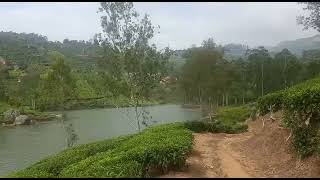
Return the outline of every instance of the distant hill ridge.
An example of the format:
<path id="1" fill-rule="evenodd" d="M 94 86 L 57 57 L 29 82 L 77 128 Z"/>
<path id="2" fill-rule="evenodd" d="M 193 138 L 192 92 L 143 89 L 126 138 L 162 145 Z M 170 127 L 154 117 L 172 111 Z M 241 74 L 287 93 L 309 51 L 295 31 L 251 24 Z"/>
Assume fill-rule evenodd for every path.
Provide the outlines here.
<path id="1" fill-rule="evenodd" d="M 286 48 L 290 50 L 293 53 L 299 56 L 301 56 L 303 52 L 303 51 L 307 50 L 320 49 L 320 34 L 310 37 L 293 40 L 282 41 L 275 46 L 268 49 L 269 51 L 274 52 L 279 52 L 283 49 Z"/>

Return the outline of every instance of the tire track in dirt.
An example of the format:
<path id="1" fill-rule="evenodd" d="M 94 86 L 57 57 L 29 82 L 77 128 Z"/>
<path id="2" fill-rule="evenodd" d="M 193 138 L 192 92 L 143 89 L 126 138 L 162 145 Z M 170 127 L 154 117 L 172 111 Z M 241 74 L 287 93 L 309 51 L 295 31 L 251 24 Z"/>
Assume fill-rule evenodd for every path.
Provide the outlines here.
<path id="1" fill-rule="evenodd" d="M 194 133 L 194 141 L 193 150 L 191 154 L 186 161 L 187 166 L 184 170 L 180 171 L 172 171 L 167 174 L 159 177 L 165 178 L 169 177 L 180 178 L 206 177 L 253 177 L 248 174 L 245 167 L 240 164 L 238 160 L 233 157 L 238 157 L 240 156 L 233 151 L 227 146 L 231 141 L 233 137 L 223 133 L 216 134 L 208 133 Z M 236 138 L 237 142 L 240 139 Z"/>

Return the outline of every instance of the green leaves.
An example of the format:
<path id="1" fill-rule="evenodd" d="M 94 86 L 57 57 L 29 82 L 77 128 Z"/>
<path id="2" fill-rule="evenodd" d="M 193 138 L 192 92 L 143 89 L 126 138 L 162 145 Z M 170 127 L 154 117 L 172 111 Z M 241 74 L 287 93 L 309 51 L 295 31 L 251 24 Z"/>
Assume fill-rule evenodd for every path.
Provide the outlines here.
<path id="1" fill-rule="evenodd" d="M 277 92 L 268 94 L 262 97 L 258 98 L 257 103 L 258 109 L 261 115 L 262 115 L 266 114 L 270 112 L 270 106 L 272 109 L 272 111 L 276 111 L 281 109 L 283 104 L 283 95 L 284 95 L 283 91 L 279 91 Z"/>
<path id="2" fill-rule="evenodd" d="M 155 168 L 165 171 L 171 167 L 180 167 L 184 164 L 186 156 L 192 149 L 192 132 L 184 127 L 182 123 L 175 123 L 171 124 L 163 125 L 148 128 L 139 134 L 121 137 L 89 144 L 79 145 L 61 152 L 45 159 L 25 169 L 14 174 L 9 175 L 9 177 L 144 177 L 150 175 L 148 169 Z"/>

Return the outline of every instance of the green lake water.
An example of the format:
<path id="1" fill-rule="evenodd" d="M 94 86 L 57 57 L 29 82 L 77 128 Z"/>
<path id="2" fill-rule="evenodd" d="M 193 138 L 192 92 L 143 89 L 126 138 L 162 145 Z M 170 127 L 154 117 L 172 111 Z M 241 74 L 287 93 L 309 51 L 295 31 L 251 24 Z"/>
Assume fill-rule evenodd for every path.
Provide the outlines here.
<path id="1" fill-rule="evenodd" d="M 19 170 L 24 168 L 50 155 L 58 152 L 66 148 L 67 144 L 66 140 L 67 136 L 66 125 L 72 124 L 72 126 L 79 139 L 75 144 L 82 144 L 115 137 L 121 135 L 136 133 L 138 130 L 133 108 L 113 108 L 109 109 L 95 109 L 85 110 L 65 111 L 66 116 L 64 121 L 58 120 L 47 122 L 39 123 L 32 125 L 28 125 L 12 127 L 0 127 L 0 177 L 6 175 L 12 171 Z M 150 125 L 192 120 L 198 119 L 200 116 L 200 112 L 196 110 L 183 109 L 178 105 L 158 105 L 145 107 L 148 112 L 150 112 L 149 116 L 151 116 L 147 122 Z"/>

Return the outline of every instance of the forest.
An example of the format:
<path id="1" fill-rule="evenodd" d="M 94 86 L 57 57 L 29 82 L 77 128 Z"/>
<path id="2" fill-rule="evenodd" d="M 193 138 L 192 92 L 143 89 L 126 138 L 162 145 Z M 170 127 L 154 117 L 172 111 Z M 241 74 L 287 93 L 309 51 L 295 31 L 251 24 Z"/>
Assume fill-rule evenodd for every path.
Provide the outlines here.
<path id="1" fill-rule="evenodd" d="M 305 50 L 302 57 L 297 57 L 286 48 L 272 56 L 264 47 L 248 49 L 243 56 L 236 58 L 230 58 L 226 55 L 229 46 L 216 45 L 212 37 L 207 40 L 204 40 L 202 46 L 189 48 L 179 53 L 175 50 L 166 49 L 159 53 L 157 61 L 163 63 L 158 65 L 157 70 L 162 69 L 161 77 L 152 89 L 148 101 L 167 102 L 177 102 L 189 104 L 211 104 L 222 106 L 236 104 L 243 104 L 255 100 L 259 97 L 278 90 L 285 89 L 302 81 L 316 76 L 320 69 L 320 50 Z M 65 40 L 61 42 L 51 42 L 41 35 L 31 34 L 19 34 L 11 32 L 1 32 L 0 46 L 1 58 L 6 64 L 1 63 L 1 96 L 2 104 L 7 104 L 14 107 L 26 106 L 32 109 L 41 111 L 61 107 L 68 109 L 77 108 L 77 104 L 86 103 L 95 106 L 112 105 L 111 98 L 120 105 L 124 105 L 129 97 L 122 92 L 120 96 L 113 94 L 113 89 L 122 85 L 117 83 L 108 75 L 103 73 L 103 68 L 108 67 L 102 57 L 106 50 L 95 39 L 91 42 Z M 145 64 L 145 69 L 152 70 L 152 65 Z M 67 104 L 72 107 L 63 107 L 62 104 Z M 173 57 L 181 57 L 179 59 Z"/>

